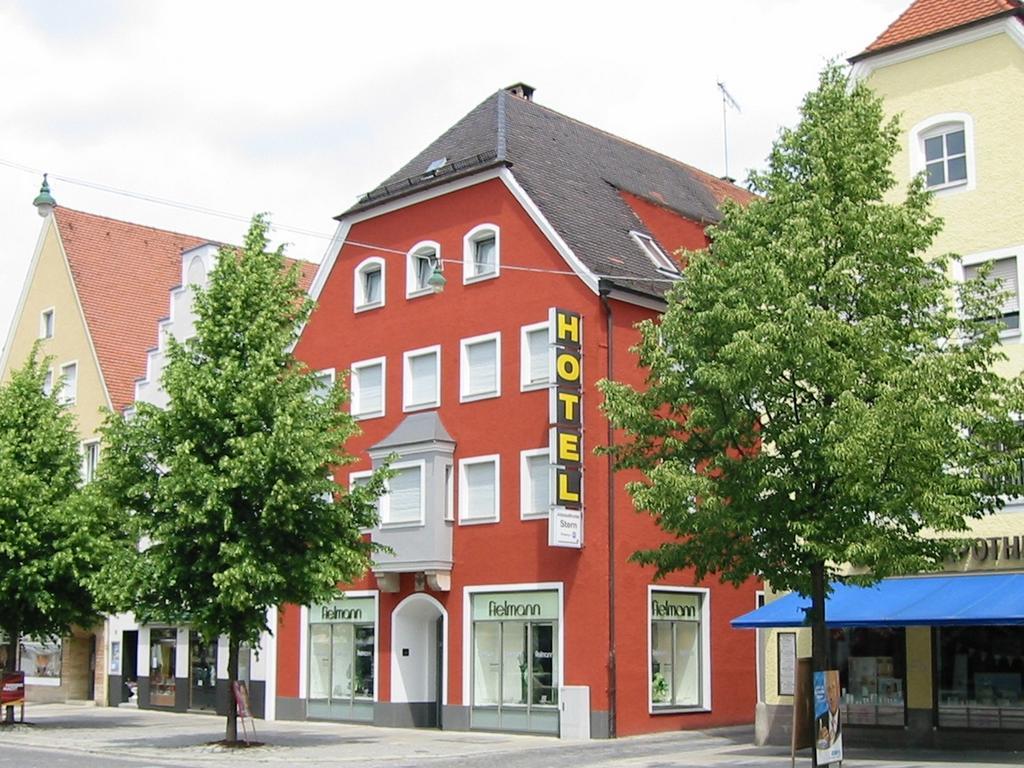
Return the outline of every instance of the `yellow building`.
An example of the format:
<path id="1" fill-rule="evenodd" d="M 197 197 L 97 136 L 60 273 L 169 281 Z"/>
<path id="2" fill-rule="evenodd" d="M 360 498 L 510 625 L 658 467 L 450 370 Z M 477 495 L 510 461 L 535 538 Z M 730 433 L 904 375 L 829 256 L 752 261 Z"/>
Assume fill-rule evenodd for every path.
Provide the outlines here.
<path id="1" fill-rule="evenodd" d="M 4 380 L 23 365 L 37 340 L 42 354 L 51 358 L 49 387 L 64 381 L 59 395 L 74 413 L 80 433 L 84 481 L 90 480 L 100 458 L 99 429 L 106 409 L 120 411 L 133 403 L 135 381 L 146 374 L 147 350 L 157 346 L 158 321 L 166 314 L 168 291 L 180 282 L 181 252 L 208 241 L 58 207 L 45 217 L 0 362 L 0 376 Z M 21 669 L 25 670 L 30 701 L 92 700 L 107 703 L 107 664 L 120 665 L 120 660 L 106 660 L 103 623 L 91 628 L 76 628 L 69 637 L 55 643 L 27 639 L 22 643 Z"/>
<path id="2" fill-rule="evenodd" d="M 1014 376 L 1024 371 L 1024 343 L 1020 321 L 1020 287 L 1024 282 L 1024 222 L 1018 213 L 1017 195 L 1024 183 L 1024 155 L 1016 145 L 1024 115 L 1024 8 L 1018 0 L 917 0 L 863 52 L 852 59 L 854 77 L 864 79 L 883 99 L 888 113 L 901 117 L 901 148 L 893 169 L 901 191 L 914 175 L 923 174 L 934 195 L 934 210 L 946 222 L 931 254 L 957 253 L 962 259 L 952 268 L 954 280 L 974 276 L 981 264 L 994 261 L 992 274 L 1010 294 L 1003 308 L 1003 343 L 1007 358 L 1000 372 Z M 1002 512 L 973 522 L 974 542 L 944 574 L 886 581 L 876 594 L 877 613 L 844 609 L 845 593 L 837 589 L 827 612 L 833 665 L 840 672 L 845 743 L 1017 749 L 1024 734 L 1024 626 L 1008 624 L 1010 615 L 1024 616 L 1024 499 L 1009 499 Z M 789 743 L 795 657 L 810 657 L 810 631 L 784 622 L 783 600 L 759 632 L 763 675 L 762 694 L 757 716 L 758 740 Z M 794 606 L 796 595 L 784 599 Z"/>

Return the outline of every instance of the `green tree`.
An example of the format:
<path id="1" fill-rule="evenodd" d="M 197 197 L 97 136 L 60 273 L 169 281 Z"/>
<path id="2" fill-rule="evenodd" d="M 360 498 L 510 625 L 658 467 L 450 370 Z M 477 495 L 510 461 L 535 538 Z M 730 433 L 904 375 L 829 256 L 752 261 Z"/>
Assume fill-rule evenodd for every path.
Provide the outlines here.
<path id="1" fill-rule="evenodd" d="M 342 407 L 347 394 L 341 385 L 324 392 L 313 373 L 295 360 L 290 351 L 313 306 L 300 287 L 298 266 L 287 267 L 281 248 L 267 251 L 267 219 L 255 216 L 240 252 L 222 248 L 206 288 L 195 291 L 196 336 L 183 343 L 170 340 L 162 383 L 170 402 L 166 410 L 140 402 L 131 418 L 109 417 L 105 430 L 108 449 L 100 473 L 100 485 L 117 508 L 124 510 L 125 545 L 107 573 L 108 591 L 122 609 L 133 611 L 140 621 L 188 622 L 207 642 L 222 634 L 229 638 L 228 674 L 231 685 L 237 679 L 240 642 L 257 643 L 270 607 L 324 601 L 336 592 L 337 584 L 359 578 L 369 566 L 373 547 L 360 532 L 376 523 L 376 498 L 382 490 L 383 471 L 366 485 L 338 497 L 331 469 L 354 460 L 342 448 L 358 427 Z M 234 706 L 227 711 L 226 741 L 238 740 Z"/>
<path id="2" fill-rule="evenodd" d="M 96 513 L 96 508 L 79 489 L 81 461 L 74 418 L 54 394 L 43 393 L 50 360 L 39 358 L 35 347 L 27 362 L 0 389 L 0 626 L 6 637 L 5 671 L 16 670 L 20 638 L 24 636 L 41 638 L 66 636 L 74 624 L 89 627 L 98 618 L 90 584 L 104 556 L 105 529 Z M 13 707 L 7 707 L 7 722 L 13 721 Z"/>
<path id="3" fill-rule="evenodd" d="M 824 606 L 829 580 L 842 574 L 858 583 L 939 567 L 971 520 L 999 508 L 1003 492 L 1020 493 L 1015 477 L 1021 439 L 1010 413 L 1020 411 L 1020 383 L 996 376 L 992 365 L 1000 360 L 998 289 L 981 278 L 959 289 L 947 277 L 950 257 L 921 258 L 942 226 L 918 177 L 898 203 L 891 167 L 898 145 L 898 122 L 885 120 L 880 100 L 862 83 L 849 83 L 843 70 L 833 64 L 823 71 L 818 88 L 806 96 L 797 128 L 782 131 L 769 156 L 767 172 L 751 178 L 761 197 L 744 208 L 728 204 L 706 251 L 689 253 L 683 279 L 671 289 L 661 322 L 644 322 L 636 351 L 648 374 L 645 388 L 603 381 L 606 414 L 626 435 L 622 444 L 608 448 L 620 467 L 642 469 L 646 479 L 629 487 L 638 509 L 649 511 L 673 539 L 632 557 L 664 574 L 687 566 L 737 584 L 755 575 L 782 589 L 810 595 L 816 669 L 827 663 Z"/>

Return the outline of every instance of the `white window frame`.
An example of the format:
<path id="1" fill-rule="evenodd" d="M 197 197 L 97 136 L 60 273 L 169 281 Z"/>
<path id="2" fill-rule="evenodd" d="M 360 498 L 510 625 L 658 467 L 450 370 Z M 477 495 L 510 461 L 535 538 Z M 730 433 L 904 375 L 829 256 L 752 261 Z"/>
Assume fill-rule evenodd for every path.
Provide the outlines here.
<path id="1" fill-rule="evenodd" d="M 463 283 L 467 284 L 479 282 L 495 278 L 500 275 L 501 257 L 500 228 L 496 225 L 491 223 L 485 223 L 473 227 L 463 238 Z M 493 271 L 481 274 L 475 274 L 475 247 L 477 242 L 491 237 L 495 240 L 495 262 Z"/>
<path id="2" fill-rule="evenodd" d="M 78 382 L 80 373 L 77 359 L 61 364 L 59 378 L 61 382 L 61 387 L 57 394 L 58 403 L 59 402 L 65 405 L 74 405 L 77 401 Z M 66 370 L 73 367 L 75 370 L 74 386 L 68 390 L 67 383 Z"/>
<path id="3" fill-rule="evenodd" d="M 520 391 L 524 392 L 550 388 L 551 382 L 551 367 L 550 360 L 546 366 L 546 379 L 542 382 L 531 382 L 530 377 L 530 352 L 528 340 L 529 333 L 543 331 L 547 340 L 545 343 L 549 345 L 549 323 L 545 321 L 522 326 L 520 334 Z"/>
<path id="4" fill-rule="evenodd" d="M 390 512 L 390 480 L 385 482 L 386 491 L 380 498 L 379 512 L 381 529 L 394 529 L 420 527 L 425 526 L 426 492 L 426 460 L 412 460 L 408 461 L 396 462 L 390 465 L 391 469 L 398 470 L 418 467 L 420 472 L 420 493 L 419 518 L 415 521 L 389 522 Z"/>
<path id="5" fill-rule="evenodd" d="M 501 395 L 501 336 L 500 331 L 461 339 L 460 342 L 460 402 L 467 402 L 498 397 Z M 468 357 L 468 347 L 478 344 L 493 342 L 495 346 L 495 391 L 473 392 L 469 390 L 470 381 Z"/>
<path id="6" fill-rule="evenodd" d="M 1018 245 L 999 249 L 962 256 L 960 260 L 952 262 L 952 272 L 954 282 L 962 284 L 965 280 L 964 268 L 1002 259 L 1016 258 L 1018 291 L 1018 302 L 1024 306 L 1024 260 L 1024 243 Z M 1022 327 L 1014 329 L 1004 329 L 999 332 L 1000 338 L 1004 343 L 1023 343 L 1024 322 L 1020 322 Z M 1024 321 L 1024 312 L 1022 312 L 1022 321 Z"/>
<path id="7" fill-rule="evenodd" d="M 455 468 L 454 464 L 450 462 L 446 462 L 443 466 L 443 477 L 445 497 L 444 522 L 454 522 L 455 518 L 455 509 L 454 502 L 455 494 L 454 490 L 455 484 Z"/>
<path id="8" fill-rule="evenodd" d="M 40 313 L 40 320 L 39 339 L 50 339 L 54 337 L 55 329 L 55 307 L 52 306 L 44 309 Z"/>
<path id="9" fill-rule="evenodd" d="M 350 472 L 348 476 L 348 490 L 351 491 L 358 480 L 372 477 L 374 470 L 360 470 Z M 378 497 L 377 508 L 378 506 L 378 516 L 383 523 L 382 508 L 382 502 L 383 496 Z M 360 529 L 360 533 L 366 534 L 372 532 L 372 528 Z"/>
<path id="10" fill-rule="evenodd" d="M 710 592 L 708 588 L 660 585 L 647 585 L 647 600 L 646 683 L 649 715 L 665 714 L 677 714 L 681 712 L 708 712 L 712 711 L 710 623 Z M 701 705 L 693 706 L 655 707 L 651 693 L 652 666 L 651 657 L 652 634 L 651 626 L 654 619 L 651 606 L 655 592 L 670 592 L 696 594 L 701 596 L 700 634 Z"/>
<path id="11" fill-rule="evenodd" d="M 83 485 L 95 480 L 96 472 L 98 470 L 100 458 L 100 441 L 97 437 L 92 439 L 85 440 L 80 443 L 81 463 L 81 477 Z M 94 449 L 96 451 L 95 456 L 95 463 L 92 469 L 92 476 L 88 477 L 89 452 Z"/>
<path id="12" fill-rule="evenodd" d="M 327 368 L 323 369 L 320 369 L 313 371 L 314 377 L 319 380 L 320 379 L 326 380 L 328 387 L 333 387 L 336 381 L 336 372 L 334 368 Z"/>
<path id="13" fill-rule="evenodd" d="M 659 271 L 669 276 L 680 277 L 680 272 L 677 264 L 662 249 L 651 235 L 634 230 L 630 230 L 630 235 L 644 253 Z"/>
<path id="14" fill-rule="evenodd" d="M 403 412 L 412 412 L 440 407 L 441 399 L 441 345 L 435 345 L 403 352 Z M 411 371 L 410 362 L 412 358 L 423 356 L 428 354 L 435 354 L 437 374 L 436 378 L 435 397 L 432 402 L 417 404 L 410 404 L 409 397 L 412 390 Z"/>
<path id="15" fill-rule="evenodd" d="M 406 259 L 406 298 L 412 298 L 433 294 L 434 290 L 428 285 L 421 288 L 416 287 L 416 261 L 428 250 L 433 250 L 437 265 L 441 265 L 441 245 L 435 241 L 420 241 L 407 252 Z"/>
<path id="16" fill-rule="evenodd" d="M 53 396 L 53 389 L 54 375 L 52 367 L 45 372 L 42 388 L 43 394 L 48 397 Z"/>
<path id="17" fill-rule="evenodd" d="M 500 454 L 491 454 L 459 459 L 459 467 L 458 516 L 460 525 L 492 524 L 500 522 L 501 498 L 501 487 Z M 495 490 L 495 503 L 492 517 L 468 517 L 468 505 L 469 497 L 465 469 L 468 466 L 476 465 L 490 463 L 494 464 Z"/>
<path id="18" fill-rule="evenodd" d="M 360 312 L 367 311 L 385 306 L 386 300 L 386 261 L 379 257 L 373 256 L 365 259 L 358 264 L 354 270 L 353 298 L 354 302 L 354 312 Z M 374 266 L 380 269 L 380 299 L 375 302 L 369 302 L 366 298 L 363 280 L 364 273 Z"/>
<path id="19" fill-rule="evenodd" d="M 964 134 L 967 180 L 926 188 L 933 193 L 939 196 L 976 189 L 977 180 L 974 129 L 974 122 L 971 114 L 958 112 L 932 115 L 914 126 L 908 134 L 908 153 L 910 161 L 909 174 L 912 177 L 925 172 L 926 164 L 924 146 L 925 139 L 947 132 L 951 129 L 962 126 Z"/>
<path id="20" fill-rule="evenodd" d="M 350 406 L 350 413 L 355 419 L 363 420 L 383 417 L 386 413 L 386 373 L 386 357 L 383 356 L 354 362 L 350 367 L 350 393 L 351 397 Z M 381 411 L 365 412 L 359 410 L 361 400 L 358 382 L 357 372 L 362 369 L 380 365 L 381 371 Z"/>
<path id="21" fill-rule="evenodd" d="M 543 448 L 522 450 L 520 454 L 520 519 L 525 520 L 545 520 L 549 518 L 553 492 L 550 458 L 550 447 Z M 532 498 L 532 483 L 529 471 L 529 464 L 528 459 L 543 456 L 547 461 L 549 468 L 547 485 L 548 507 L 541 512 L 536 512 L 532 510 L 529 502 Z"/>

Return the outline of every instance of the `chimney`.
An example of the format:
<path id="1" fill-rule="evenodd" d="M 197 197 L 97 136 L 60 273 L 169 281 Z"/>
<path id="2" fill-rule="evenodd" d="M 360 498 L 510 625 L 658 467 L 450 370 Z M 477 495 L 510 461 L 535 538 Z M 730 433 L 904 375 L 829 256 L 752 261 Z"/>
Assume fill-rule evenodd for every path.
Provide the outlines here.
<path id="1" fill-rule="evenodd" d="M 532 101 L 535 88 L 522 82 L 521 82 L 508 86 L 505 90 L 511 94 L 527 101 Z"/>

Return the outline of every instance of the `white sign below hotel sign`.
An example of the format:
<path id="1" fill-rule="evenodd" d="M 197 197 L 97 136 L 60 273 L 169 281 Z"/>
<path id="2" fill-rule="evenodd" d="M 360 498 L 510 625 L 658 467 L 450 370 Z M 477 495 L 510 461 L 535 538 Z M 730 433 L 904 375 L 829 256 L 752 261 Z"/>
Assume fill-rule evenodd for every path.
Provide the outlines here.
<path id="1" fill-rule="evenodd" d="M 583 543 L 583 492 L 582 349 L 582 319 L 579 313 L 555 307 L 549 310 L 549 332 L 551 376 L 549 419 L 550 428 L 549 439 L 550 460 L 554 467 L 553 505 L 549 514 L 549 545 L 555 547 L 581 548 Z"/>

